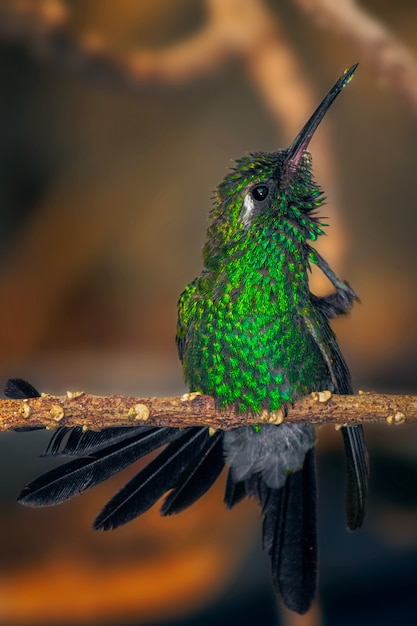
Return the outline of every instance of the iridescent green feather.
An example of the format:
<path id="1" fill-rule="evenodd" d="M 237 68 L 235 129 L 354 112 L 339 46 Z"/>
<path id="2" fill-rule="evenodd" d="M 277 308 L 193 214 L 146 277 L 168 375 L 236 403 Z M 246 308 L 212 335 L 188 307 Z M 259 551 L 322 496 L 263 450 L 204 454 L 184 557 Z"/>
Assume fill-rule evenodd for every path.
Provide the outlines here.
<path id="1" fill-rule="evenodd" d="M 311 157 L 306 152 L 302 165 L 293 180 L 290 188 L 280 189 L 280 171 L 285 155 L 283 151 L 271 154 L 256 154 L 239 160 L 236 167 L 219 186 L 203 253 L 205 268 L 199 277 L 187 287 L 180 299 L 177 339 L 183 364 L 185 379 L 191 390 L 213 395 L 219 406 L 234 406 L 237 410 L 258 413 L 264 409 L 272 411 L 314 389 L 331 387 L 329 370 L 320 348 L 305 323 L 305 319 L 316 319 L 318 314 L 311 303 L 308 278 L 310 247 L 307 242 L 315 239 L 323 232 L 313 212 L 323 202 L 321 191 L 311 180 Z M 253 217 L 249 225 L 242 220 L 242 209 L 245 196 L 253 186 L 267 182 L 273 191 L 267 210 Z M 328 324 L 323 318 L 317 324 Z"/>

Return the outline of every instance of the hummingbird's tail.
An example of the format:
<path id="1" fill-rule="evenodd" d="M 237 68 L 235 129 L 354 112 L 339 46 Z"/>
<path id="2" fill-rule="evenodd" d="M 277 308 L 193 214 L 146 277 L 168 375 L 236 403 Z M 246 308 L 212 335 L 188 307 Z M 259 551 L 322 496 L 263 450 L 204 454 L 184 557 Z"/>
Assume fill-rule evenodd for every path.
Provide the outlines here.
<path id="1" fill-rule="evenodd" d="M 162 504 L 161 515 L 167 515 L 179 512 L 191 505 L 203 495 L 212 485 L 224 467 L 221 442 L 222 433 L 218 432 L 211 438 L 207 428 L 196 427 L 186 429 L 152 461 L 123 487 L 105 506 L 94 522 L 94 529 L 110 530 L 126 523 L 145 512 L 170 489 L 171 491 Z"/>
<path id="2" fill-rule="evenodd" d="M 313 447 L 307 452 L 302 469 L 288 475 L 284 487 L 278 490 L 264 488 L 262 508 L 264 514 L 263 533 L 264 548 L 268 550 L 271 560 L 272 576 L 274 585 L 287 607 L 301 614 L 306 612 L 314 599 L 317 581 L 317 526 L 316 503 L 316 477 L 314 453 Z"/>
<path id="3" fill-rule="evenodd" d="M 58 504 L 100 483 L 162 445 L 166 445 L 162 452 L 129 481 L 104 507 L 94 522 L 94 529 L 110 530 L 129 522 L 146 511 L 168 492 L 161 508 L 162 516 L 179 513 L 199 499 L 213 484 L 224 467 L 223 439 L 225 434 L 219 430 L 211 437 L 207 428 L 196 427 L 182 430 L 170 428 L 140 427 L 114 428 L 97 433 L 78 428 L 69 430 L 64 427 L 58 430 L 51 441 L 45 456 L 76 456 L 73 460 L 53 469 L 27 485 L 19 495 L 19 502 L 28 506 L 38 507 Z M 259 471 L 242 482 L 235 482 L 230 471 L 224 500 L 229 508 L 246 495 L 258 499 L 263 513 L 263 544 L 270 556 L 274 586 L 286 606 L 300 613 L 307 611 L 314 596 L 316 583 L 317 559 L 314 453 L 312 448 L 307 454 L 302 469 L 288 475 L 283 488 L 270 488 Z"/>
<path id="4" fill-rule="evenodd" d="M 19 497 L 19 502 L 28 506 L 38 507 L 58 504 L 102 482 L 162 446 L 166 446 L 162 452 L 123 487 L 105 506 L 94 522 L 94 528 L 108 530 L 127 523 L 147 510 L 169 490 L 161 509 L 162 516 L 178 513 L 198 500 L 213 484 L 224 467 L 223 448 L 223 432 L 219 431 L 211 436 L 208 429 L 199 427 L 180 429 L 164 427 L 141 426 L 137 427 L 114 427 L 99 431 L 85 431 L 80 427 L 58 427 L 51 439 L 44 456 L 75 457 L 68 462 L 49 471 L 25 486 Z M 29 383 L 21 379 L 9 379 L 5 389 L 5 395 L 10 398 L 21 399 L 40 396 L 39 392 Z"/>
<path id="5" fill-rule="evenodd" d="M 107 503 L 94 522 L 94 528 L 107 530 L 116 528 L 132 520 L 146 511 L 166 493 L 170 491 L 162 506 L 161 514 L 166 515 L 179 512 L 198 500 L 210 487 L 223 469 L 222 435 L 220 431 L 210 436 L 207 428 L 195 427 L 183 429 L 150 427 L 109 428 L 99 433 L 90 431 L 82 432 L 82 428 L 68 429 L 64 427 L 57 430 L 44 456 L 76 456 L 73 460 L 55 468 L 31 482 L 20 493 L 19 502 L 28 506 L 45 506 L 58 504 L 75 496 L 107 479 L 161 446 L 167 446 L 137 474 Z"/>
<path id="6" fill-rule="evenodd" d="M 279 489 L 270 488 L 260 476 L 254 476 L 244 483 L 247 494 L 256 498 L 260 503 L 264 517 L 263 526 L 263 545 L 270 557 L 273 583 L 276 590 L 288 608 L 301 614 L 305 613 L 310 607 L 315 595 L 317 577 L 316 483 L 314 449 L 310 449 L 306 455 L 302 469 L 288 475 L 285 485 Z"/>
<path id="7" fill-rule="evenodd" d="M 317 569 L 316 506 L 316 482 L 314 462 L 314 430 L 312 425 L 284 424 L 278 425 L 262 425 L 259 433 L 252 427 L 241 427 L 232 431 L 217 431 L 212 435 L 207 427 L 175 428 L 147 426 L 109 428 L 99 432 L 85 431 L 80 427 L 71 428 L 61 427 L 56 430 L 44 455 L 70 457 L 69 462 L 55 468 L 31 482 L 21 492 L 19 502 L 34 507 L 58 504 L 100 483 L 150 453 L 162 447 L 162 451 L 132 478 L 104 507 L 94 522 L 94 528 L 106 530 L 117 528 L 145 512 L 168 492 L 161 506 L 161 515 L 176 514 L 190 506 L 206 493 L 224 468 L 225 460 L 230 466 L 224 502 L 230 508 L 246 496 L 257 498 L 263 513 L 263 543 L 270 556 L 274 586 L 286 606 L 301 614 L 307 611 L 314 597 Z M 366 488 L 360 487 L 367 472 L 366 455 L 356 453 L 363 448 L 362 430 L 346 428 L 344 435 L 350 470 L 348 478 L 349 528 L 358 527 L 362 522 Z M 8 397 L 32 397 L 40 393 L 17 378 L 8 390 Z"/>
<path id="8" fill-rule="evenodd" d="M 263 545 L 270 557 L 274 587 L 288 608 L 302 614 L 308 610 L 315 595 L 317 572 L 316 484 L 314 453 L 314 430 L 311 425 L 283 424 L 279 426 L 263 425 L 258 433 L 251 427 L 242 427 L 225 433 L 225 448 L 227 461 L 230 465 L 226 488 L 225 502 L 229 509 L 246 495 L 259 501 L 263 515 Z"/>

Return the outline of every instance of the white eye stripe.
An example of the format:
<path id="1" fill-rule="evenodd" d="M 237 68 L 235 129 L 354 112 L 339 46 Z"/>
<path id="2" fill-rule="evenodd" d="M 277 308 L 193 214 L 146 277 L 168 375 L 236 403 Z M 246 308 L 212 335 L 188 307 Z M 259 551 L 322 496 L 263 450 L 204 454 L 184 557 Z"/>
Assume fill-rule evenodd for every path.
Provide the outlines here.
<path id="1" fill-rule="evenodd" d="M 248 193 L 245 197 L 243 203 L 242 211 L 241 216 L 242 221 L 245 227 L 249 225 L 251 220 L 251 218 L 254 208 L 254 201 L 250 193 Z"/>

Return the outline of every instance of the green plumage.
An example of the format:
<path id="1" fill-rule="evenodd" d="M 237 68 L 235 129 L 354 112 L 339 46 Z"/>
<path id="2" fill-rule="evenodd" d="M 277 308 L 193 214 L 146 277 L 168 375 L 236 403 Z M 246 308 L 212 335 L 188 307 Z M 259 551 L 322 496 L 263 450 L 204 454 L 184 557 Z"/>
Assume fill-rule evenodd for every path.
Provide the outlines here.
<path id="1" fill-rule="evenodd" d="M 307 240 L 314 240 L 323 232 L 313 213 L 322 201 L 321 190 L 312 182 L 310 154 L 306 153 L 289 189 L 281 190 L 280 179 L 286 150 L 272 154 L 256 154 L 238 161 L 236 169 L 219 185 L 203 255 L 205 268 L 197 279 L 187 287 L 180 298 L 178 331 L 177 336 L 186 380 L 191 390 L 213 395 L 220 406 L 234 406 L 238 411 L 258 413 L 264 410 L 274 411 L 309 391 L 332 387 L 328 369 L 321 350 L 310 330 L 324 325 L 329 334 L 327 322 L 311 302 L 308 280 L 309 262 L 315 258 Z M 251 190 L 261 184 L 268 187 L 268 197 L 245 218 L 245 198 L 250 198 Z"/>
<path id="2" fill-rule="evenodd" d="M 347 283 L 340 281 L 317 251 L 310 246 L 323 232 L 314 211 L 324 202 L 321 190 L 312 179 L 310 154 L 306 152 L 310 139 L 334 99 L 348 83 L 357 66 L 352 66 L 334 85 L 288 149 L 269 154 L 255 154 L 242 159 L 218 187 L 203 255 L 205 267 L 198 278 L 187 287 L 180 298 L 177 342 L 188 388 L 212 395 L 218 405 L 257 415 L 264 411 L 275 411 L 313 390 L 329 389 L 336 393 L 352 393 L 349 372 L 327 321 L 349 310 L 356 296 Z M 244 426 L 212 435 L 206 427 L 175 428 L 146 426 L 118 428 L 92 434 L 76 428 L 69 435 L 65 427 L 56 431 L 47 453 L 80 456 L 40 477 L 25 487 L 19 501 L 31 506 L 42 506 L 61 502 L 105 479 L 161 446 L 166 446 L 106 504 L 93 525 L 97 529 L 115 528 L 142 514 L 168 492 L 161 509 L 163 516 L 181 512 L 205 494 L 227 463 L 229 470 L 224 501 L 230 509 L 246 495 L 257 499 L 263 512 L 263 544 L 270 557 L 273 584 L 286 607 L 303 614 L 307 611 L 315 595 L 317 564 L 316 498 L 313 424 L 282 423 L 278 425 Z M 368 459 L 361 425 L 342 428 L 347 460 L 347 523 L 351 530 L 361 527 L 364 518 L 368 475 Z M 308 278 L 310 263 L 318 265 L 336 290 L 321 299 L 310 292 Z M 22 398 L 40 395 L 26 381 L 14 380 L 8 386 L 8 397 Z"/>

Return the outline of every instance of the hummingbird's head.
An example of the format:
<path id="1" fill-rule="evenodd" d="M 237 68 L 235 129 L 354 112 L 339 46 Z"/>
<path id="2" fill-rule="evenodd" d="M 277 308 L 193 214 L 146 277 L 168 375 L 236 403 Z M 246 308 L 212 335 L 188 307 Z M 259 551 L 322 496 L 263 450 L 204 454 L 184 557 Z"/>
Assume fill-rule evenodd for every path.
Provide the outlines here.
<path id="1" fill-rule="evenodd" d="M 277 231 L 289 226 L 294 228 L 300 241 L 315 240 L 322 232 L 314 211 L 324 202 L 322 191 L 312 178 L 312 158 L 307 149 L 313 135 L 331 104 L 351 78 L 358 65 L 354 65 L 342 75 L 326 96 L 292 143 L 289 148 L 272 153 L 255 153 L 237 160 L 236 166 L 225 178 L 217 189 L 215 204 L 211 214 L 212 221 L 208 231 L 208 240 L 206 246 L 206 257 L 216 251 L 222 254 L 227 254 L 245 241 L 246 237 L 255 237 L 261 232 Z"/>

